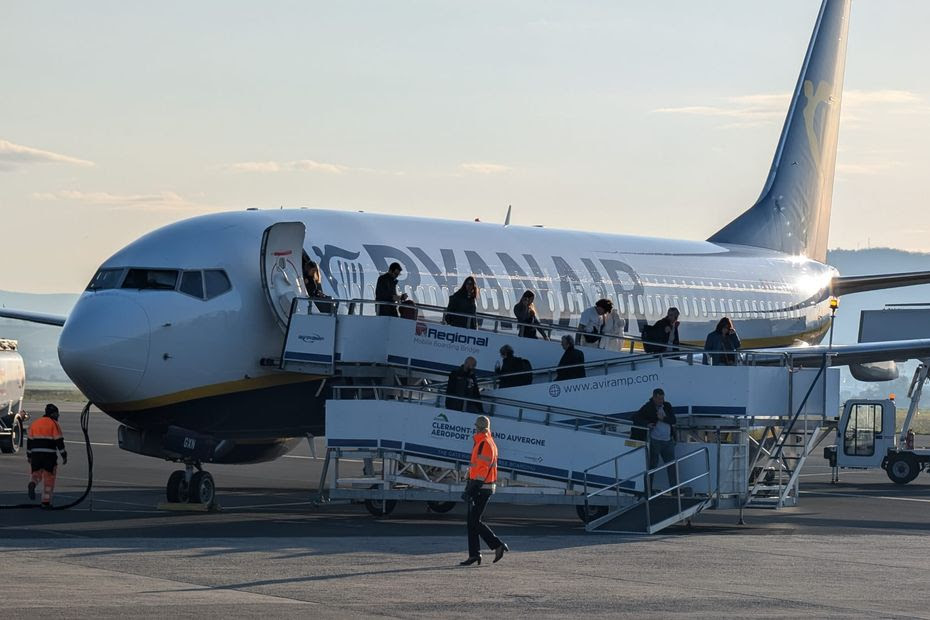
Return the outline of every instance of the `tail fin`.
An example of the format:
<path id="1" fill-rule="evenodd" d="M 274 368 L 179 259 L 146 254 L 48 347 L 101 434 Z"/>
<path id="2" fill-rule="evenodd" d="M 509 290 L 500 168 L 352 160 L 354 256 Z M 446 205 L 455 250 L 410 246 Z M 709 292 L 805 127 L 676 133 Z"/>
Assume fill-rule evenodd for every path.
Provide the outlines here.
<path id="1" fill-rule="evenodd" d="M 793 254 L 801 254 L 816 260 L 825 261 L 827 247 L 834 176 L 850 7 L 850 0 L 824 0 L 818 16 L 768 177 L 758 201 L 745 212 L 711 237 L 708 241 L 762 247 Z"/>

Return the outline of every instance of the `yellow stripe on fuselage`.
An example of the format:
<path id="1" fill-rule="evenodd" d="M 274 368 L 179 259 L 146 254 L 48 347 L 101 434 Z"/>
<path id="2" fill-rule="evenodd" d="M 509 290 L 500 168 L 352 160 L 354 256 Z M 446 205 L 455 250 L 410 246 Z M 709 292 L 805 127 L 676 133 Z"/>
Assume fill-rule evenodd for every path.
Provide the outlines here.
<path id="1" fill-rule="evenodd" d="M 326 377 L 315 375 L 309 375 L 294 373 L 283 373 L 237 380 L 193 388 L 160 396 L 139 400 L 119 403 L 101 404 L 94 403 L 103 411 L 117 413 L 144 410 L 210 397 L 298 383 L 315 381 Z"/>

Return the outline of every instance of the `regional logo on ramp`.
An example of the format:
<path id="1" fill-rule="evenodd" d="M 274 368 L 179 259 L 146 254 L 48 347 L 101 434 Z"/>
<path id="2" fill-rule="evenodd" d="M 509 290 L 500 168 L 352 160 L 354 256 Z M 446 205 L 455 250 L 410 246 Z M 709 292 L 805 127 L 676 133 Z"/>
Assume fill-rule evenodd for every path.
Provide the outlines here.
<path id="1" fill-rule="evenodd" d="M 554 383 L 549 387 L 548 393 L 552 397 L 559 397 L 561 393 L 561 388 L 558 384 Z"/>

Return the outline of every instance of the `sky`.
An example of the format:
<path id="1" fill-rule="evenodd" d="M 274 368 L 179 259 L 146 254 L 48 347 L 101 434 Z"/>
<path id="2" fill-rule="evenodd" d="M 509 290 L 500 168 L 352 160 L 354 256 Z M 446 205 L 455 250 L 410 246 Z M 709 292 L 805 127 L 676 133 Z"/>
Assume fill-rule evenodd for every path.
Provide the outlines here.
<path id="1" fill-rule="evenodd" d="M 0 273 L 0 289 L 30 292 L 82 291 L 98 265 L 118 249 L 154 228 L 202 213 L 246 208 L 306 207 L 498 221 L 513 204 L 512 223 L 704 240 L 754 202 L 762 188 L 817 12 L 817 0 L 695 0 L 572 2 L 539 1 L 147 2 L 5 2 L 0 27 L 0 222 L 7 258 Z M 853 0 L 830 242 L 832 248 L 890 247 L 929 252 L 926 178 L 930 165 L 930 46 L 930 3 L 923 0 Z"/>

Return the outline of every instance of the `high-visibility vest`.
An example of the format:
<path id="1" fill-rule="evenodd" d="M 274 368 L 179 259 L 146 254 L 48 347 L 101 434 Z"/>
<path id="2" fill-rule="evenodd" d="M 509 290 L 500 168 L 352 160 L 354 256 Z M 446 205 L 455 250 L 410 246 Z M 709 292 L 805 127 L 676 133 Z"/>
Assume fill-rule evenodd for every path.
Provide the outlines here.
<path id="1" fill-rule="evenodd" d="M 476 433 L 473 438 L 474 444 L 471 456 L 469 475 L 469 479 L 481 480 L 489 484 L 496 482 L 497 476 L 497 470 L 498 450 L 492 436 L 489 432 Z"/>
<path id="2" fill-rule="evenodd" d="M 62 431 L 59 424 L 49 416 L 44 416 L 31 423 L 28 430 L 27 437 L 27 456 L 36 453 L 46 453 L 55 454 L 59 451 L 65 453 L 65 448 Z"/>

